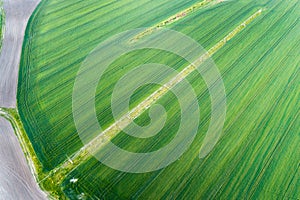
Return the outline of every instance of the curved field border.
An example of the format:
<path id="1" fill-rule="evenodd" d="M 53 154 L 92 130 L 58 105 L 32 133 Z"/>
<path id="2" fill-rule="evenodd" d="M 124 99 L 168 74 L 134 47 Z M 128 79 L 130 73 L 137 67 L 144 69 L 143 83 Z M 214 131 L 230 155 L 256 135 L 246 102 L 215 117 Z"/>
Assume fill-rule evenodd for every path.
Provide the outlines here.
<path id="1" fill-rule="evenodd" d="M 17 84 L 19 67 L 24 35 L 28 20 L 36 7 L 39 3 L 39 0 L 16 0 L 12 1 L 8 0 L 3 0 L 3 7 L 5 14 L 5 33 L 4 38 L 2 42 L 2 47 L 0 55 L 0 72 L 1 76 L 0 83 L 0 107 L 7 107 L 12 108 L 16 107 L 16 102 Z"/>
<path id="2" fill-rule="evenodd" d="M 15 136 L 18 135 L 17 130 L 13 128 L 13 124 L 9 123 L 11 122 L 4 117 L 3 117 L 0 109 L 0 158 L 1 162 L 0 167 L 0 177 L 1 175 L 0 184 L 1 189 L 0 193 L 1 199 L 28 199 L 37 200 L 46 199 L 46 194 L 41 191 L 28 166 L 28 162 L 24 156 L 24 150 L 21 142 L 17 140 L 21 138 Z"/>
<path id="3" fill-rule="evenodd" d="M 17 0 L 13 1 L 5 0 L 1 2 L 0 19 L 0 23 L 2 26 L 0 32 L 1 40 L 0 49 L 1 47 L 0 58 L 0 72 L 1 76 L 0 81 L 0 115 L 11 124 L 24 154 L 15 154 L 19 156 L 24 156 L 26 158 L 19 157 L 19 161 L 26 160 L 28 165 L 29 165 L 28 172 L 24 169 L 24 176 L 32 175 L 34 177 L 28 177 L 22 180 L 21 184 L 25 187 L 29 186 L 26 184 L 32 184 L 32 180 L 38 181 L 38 171 L 40 170 L 39 163 L 27 135 L 24 130 L 21 122 L 19 118 L 18 112 L 15 108 L 16 104 L 16 96 L 18 72 L 24 36 L 27 23 L 31 15 L 39 3 L 39 0 Z M 32 191 L 31 199 L 43 199 L 47 197 L 45 195 L 40 196 L 37 191 Z M 23 178 L 17 174 L 13 174 L 18 178 Z M 19 186 L 16 182 L 16 187 L 20 187 Z M 27 196 L 24 192 L 24 198 Z M 23 194 L 15 194 L 19 196 Z M 11 148 L 17 148 L 16 146 Z M 15 192 L 21 192 L 17 190 Z"/>
<path id="4" fill-rule="evenodd" d="M 44 186 L 48 184 L 51 185 L 50 181 L 54 181 L 51 176 L 54 176 L 54 180 L 60 183 L 63 181 L 66 175 L 70 175 L 70 171 L 72 172 L 77 168 L 77 164 L 82 164 L 82 158 L 86 158 L 84 154 L 81 158 L 80 153 L 75 155 L 75 157 L 69 158 L 66 155 L 65 163 L 62 162 L 59 167 L 54 168 L 50 173 L 42 173 L 45 179 L 39 179 L 43 182 L 47 184 L 43 184 Z M 237 121 L 238 118 L 248 110 L 250 106 L 254 107 L 252 101 L 256 100 L 257 96 L 261 96 L 263 91 L 268 91 L 269 88 L 267 83 L 271 80 L 276 80 L 272 76 L 278 74 L 277 69 L 280 67 L 275 67 L 277 68 L 272 69 L 272 73 L 268 76 L 266 80 L 259 82 L 263 84 L 259 88 L 259 92 L 253 96 L 251 96 L 251 103 L 245 104 L 240 108 L 240 112 L 232 122 L 228 125 L 227 130 L 231 130 L 233 127 L 233 123 Z M 261 69 L 257 67 L 262 63 L 264 58 L 272 52 L 282 40 L 283 35 L 280 38 L 270 45 L 272 47 L 268 51 L 264 52 L 260 58 L 259 58 L 251 69 L 245 69 L 246 74 L 244 76 L 243 80 L 250 80 L 246 78 L 254 72 L 259 72 Z M 256 129 L 262 128 L 268 124 L 270 120 L 268 113 L 264 113 L 262 118 L 266 117 L 268 119 L 263 119 L 258 125 L 253 127 L 253 131 Z M 280 103 L 277 102 L 285 102 L 286 98 L 281 97 L 286 93 L 282 92 L 276 100 L 277 104 L 269 108 L 269 111 L 273 113 L 277 110 L 276 105 Z M 234 62 L 229 68 L 227 68 L 224 74 L 229 71 L 233 70 L 234 66 L 233 65 L 239 62 L 244 58 L 246 53 L 243 53 L 241 57 Z M 221 184 L 225 181 L 225 177 L 217 183 L 221 185 L 220 186 L 219 190 L 213 195 L 217 195 L 221 192 L 223 192 L 225 186 Z M 230 91 L 229 95 L 235 90 L 241 87 L 244 81 L 240 80 L 242 81 L 238 81 Z M 64 73 L 68 74 L 70 65 L 60 69 L 56 74 Z M 237 154 L 240 159 L 236 162 L 231 165 L 237 164 L 242 160 L 243 153 L 247 153 L 245 148 L 244 150 Z M 255 140 L 254 136 L 250 135 L 247 139 L 251 140 L 245 145 L 250 147 Z M 273 159 L 273 153 L 269 154 L 268 160 L 264 163 L 264 167 L 269 165 L 270 160 Z M 60 35 L 52 37 L 47 43 L 49 45 L 57 39 L 58 39 Z M 27 39 L 28 45 L 31 45 L 31 35 L 26 29 L 26 33 L 28 33 Z M 23 75 L 29 74 L 30 66 L 25 66 L 28 71 L 21 72 L 25 74 L 20 74 L 20 80 Z M 41 71 L 41 74 L 44 69 L 51 68 L 49 61 L 47 59 L 46 63 L 50 65 L 45 65 Z M 261 42 L 261 37 L 254 43 L 248 48 L 255 48 L 255 44 Z M 227 169 L 226 174 L 230 175 L 233 174 L 235 169 Z M 188 179 L 188 182 L 193 181 L 192 177 L 185 176 L 184 179 Z M 217 44 L 217 48 L 219 44 L 221 47 L 225 41 L 226 44 L 226 37 L 224 40 Z M 70 159 L 73 159 L 78 160 L 73 167 L 70 163 L 75 163 Z M 258 172 L 262 177 L 265 171 L 263 169 Z M 36 59 L 31 57 L 21 58 L 28 61 L 31 59 Z M 255 184 L 259 184 L 260 179 L 261 177 L 257 177 L 259 178 L 255 180 Z M 71 46 L 73 47 L 72 52 L 77 52 L 76 46 Z M 255 192 L 257 188 L 255 186 L 254 191 L 250 191 L 251 195 Z M 56 90 L 50 90 L 51 94 L 55 94 Z M 283 139 L 275 140 L 280 144 Z M 219 142 L 223 142 L 229 138 L 224 137 L 224 139 Z M 32 114 L 31 118 L 34 119 L 33 113 L 29 111 L 28 113 Z M 83 23 L 79 26 L 85 27 L 87 25 Z M 94 29 L 93 29 L 87 32 L 83 34 L 91 33 Z M 206 118 L 205 117 L 204 124 L 210 119 Z M 194 168 L 190 171 L 197 171 L 198 168 Z M 38 106 L 39 100 L 37 100 L 37 104 L 31 106 Z M 288 89 L 291 87 L 287 84 L 286 89 Z M 291 129 L 287 129 L 284 133 L 285 134 Z M 70 34 L 72 34 L 72 31 L 66 30 Z M 60 48 L 64 48 L 63 45 L 59 45 Z M 36 47 L 33 51 L 39 51 Z M 52 61 L 55 62 L 55 60 L 52 56 Z M 80 59 L 79 59 L 74 62 L 80 62 Z M 294 79 L 290 79 L 293 81 L 290 83 L 294 83 Z M 264 135 L 260 137 L 264 140 Z M 277 145 L 273 150 L 277 150 Z M 186 186 L 181 185 L 182 188 L 185 188 Z M 228 36 L 228 39 L 231 39 L 231 36 Z M 69 51 L 67 56 L 71 55 Z M 25 80 L 25 81 L 29 81 L 29 78 Z M 69 82 L 72 80 L 68 79 L 67 81 Z M 52 112 L 56 107 L 52 108 Z M 64 119 L 68 117 L 66 114 Z M 43 94 L 45 95 L 41 97 L 45 97 L 47 95 Z M 33 21 L 37 22 L 38 19 Z M 294 27 L 290 26 L 289 29 Z M 273 28 L 276 28 L 275 24 Z M 240 38 L 241 41 L 244 38 Z M 182 183 L 186 183 L 184 180 Z M 39 98 L 38 96 L 34 98 Z M 24 118 L 26 116 L 21 116 Z M 63 145 L 62 143 L 58 145 Z M 30 136 L 30 132 L 28 135 Z M 284 138 L 285 136 L 281 137 Z M 292 124 L 293 125 L 294 121 Z M 45 175 L 50 175 L 48 176 Z"/>
<path id="5" fill-rule="evenodd" d="M 93 9 L 88 6 L 87 15 L 83 20 L 81 12 L 77 13 L 78 16 L 72 16 L 73 22 L 66 17 L 60 24 L 45 17 L 31 19 L 30 23 L 32 27 L 39 26 L 35 29 L 41 32 L 26 31 L 27 38 L 24 42 L 22 58 L 22 67 L 19 75 L 18 96 L 18 105 L 20 114 L 25 128 L 45 169 L 49 171 L 64 161 L 68 157 L 65 155 L 71 155 L 78 150 L 81 146 L 78 136 L 72 125 L 63 125 L 66 121 L 72 120 L 69 112 L 61 112 L 57 116 L 57 105 L 61 109 L 65 109 L 68 105 L 61 96 L 71 91 L 72 81 L 74 70 L 87 54 L 91 47 L 110 35 L 119 31 L 124 27 L 146 26 L 149 22 L 141 17 L 146 14 L 136 9 L 141 4 L 148 7 L 147 11 L 152 19 L 159 22 L 167 15 L 168 16 L 172 13 L 176 13 L 184 7 L 189 7 L 195 0 L 186 2 L 184 1 L 176 2 L 176 7 L 169 7 L 175 2 L 164 2 L 158 1 L 153 5 L 153 1 L 146 1 L 139 3 L 130 0 L 126 5 L 123 1 L 115 1 L 125 7 L 125 11 L 117 7 L 118 12 L 112 12 L 104 5 L 99 5 L 102 10 Z M 59 1 L 51 4 L 51 1 L 46 1 L 41 3 L 50 7 L 49 10 L 40 9 L 42 15 L 54 12 L 55 8 L 59 9 L 65 4 Z M 128 13 L 133 13 L 129 20 L 122 23 L 122 17 Z M 105 23 L 109 32 L 99 36 L 99 30 L 103 29 Z M 68 130 L 68 134 L 64 130 L 61 135 L 55 135 L 57 129 L 61 130 L 63 128 Z M 55 76 L 61 77 L 55 84 L 51 82 Z M 71 41 L 67 44 L 62 43 L 65 39 L 67 33 L 67 39 Z M 156 9 L 161 12 L 161 16 L 157 17 Z M 90 9 L 95 10 L 94 17 L 91 13 Z M 89 35 L 91 39 L 87 40 L 85 35 Z M 62 11 L 54 14 L 63 15 Z M 64 142 L 72 139 L 73 143 Z M 71 8 L 66 10 L 67 13 L 71 12 Z M 39 30 L 40 23 L 44 24 Z M 57 121 L 51 117 L 56 116 Z M 57 50 L 52 50 L 54 45 Z M 74 27 L 76 27 L 76 33 L 74 33 Z M 42 119 L 43 121 L 42 125 L 39 125 Z M 133 12 L 126 12 L 127 9 Z M 51 16 L 56 19 L 56 15 Z M 67 5 L 71 2 L 65 2 Z M 112 19 L 108 18 L 108 14 Z M 47 89 L 43 88 L 47 85 Z M 47 108 L 47 112 L 43 111 Z"/>

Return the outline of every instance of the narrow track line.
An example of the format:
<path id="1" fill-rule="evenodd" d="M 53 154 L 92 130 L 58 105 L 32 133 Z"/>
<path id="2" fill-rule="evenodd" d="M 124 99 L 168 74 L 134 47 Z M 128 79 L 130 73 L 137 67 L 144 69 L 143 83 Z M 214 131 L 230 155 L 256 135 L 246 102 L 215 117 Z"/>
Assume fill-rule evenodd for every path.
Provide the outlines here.
<path id="1" fill-rule="evenodd" d="M 66 173 L 70 173 L 78 165 L 92 155 L 89 154 L 90 151 L 92 153 L 98 150 L 104 145 L 103 141 L 109 141 L 117 135 L 124 128 L 129 125 L 132 121 L 138 117 L 169 91 L 169 89 L 175 86 L 193 72 L 197 69 L 197 67 L 213 55 L 220 49 L 229 41 L 236 35 L 244 29 L 249 24 L 256 18 L 262 14 L 263 9 L 259 9 L 247 19 L 238 26 L 225 37 L 214 46 L 206 53 L 202 55 L 193 63 L 189 65 L 180 72 L 173 78 L 168 82 L 153 93 L 147 98 L 142 102 L 118 120 L 96 137 L 83 147 L 71 157 L 73 164 L 68 160 L 67 160 L 59 166 L 54 169 L 50 172 L 51 176 L 56 176 L 61 177 L 63 172 Z"/>
<path id="2" fill-rule="evenodd" d="M 224 133 L 228 132 L 232 127 L 232 126 L 242 113 L 244 113 L 254 100 L 257 96 L 261 94 L 264 89 L 266 89 L 267 84 L 269 80 L 264 83 L 263 87 L 259 88 L 258 92 L 250 99 L 249 98 L 249 103 L 244 107 L 240 109 L 242 109 L 241 113 L 239 113 L 229 126 L 224 130 Z M 185 188 L 191 180 L 186 180 L 188 181 L 181 180 L 183 186 L 184 184 Z M 269 77 L 270 79 L 272 78 L 274 73 L 276 72 L 279 67 L 275 68 Z M 193 170 L 192 174 L 201 167 L 199 165 L 199 167 L 194 170 Z M 229 177 L 233 170 L 231 172 L 227 172 L 228 176 L 226 177 Z M 223 139 L 224 138 L 220 138 L 219 142 L 221 142 Z M 222 188 L 219 188 L 216 193 L 220 191 L 219 190 Z M 247 78 L 243 78 L 240 80 L 244 80 Z M 232 93 L 233 89 L 228 93 Z M 238 83 L 235 85 L 240 85 L 240 83 Z M 213 196 L 212 199 L 217 197 Z M 233 164 L 234 167 L 237 164 Z M 245 151 L 247 148 L 248 147 L 245 147 Z M 249 142 L 247 145 L 248 145 L 251 143 Z M 243 153 L 240 154 L 243 155 Z M 221 186 L 223 185 L 222 183 Z M 243 152 L 245 152 L 244 150 Z M 178 188 L 180 188 L 179 186 Z"/>
<path id="3" fill-rule="evenodd" d="M 58 73 L 63 73 L 61 72 L 65 69 L 61 69 L 56 72 Z M 51 91 L 51 92 L 55 92 L 57 94 L 55 91 Z M 51 107 L 54 109 L 55 109 L 55 107 Z M 68 82 L 70 82 L 69 80 Z M 47 66 L 48 66 L 48 65 L 47 64 Z M 65 84 L 65 83 L 64 82 L 64 84 Z M 51 96 L 51 95 L 50 94 L 50 96 Z M 54 148 L 55 148 L 55 147 L 54 146 Z"/>
<path id="4" fill-rule="evenodd" d="M 96 23 L 98 21 L 94 21 L 96 22 L 88 25 L 91 27 L 95 27 L 87 32 L 82 32 L 84 33 L 80 35 L 75 38 L 74 38 L 73 42 L 74 41 L 78 40 L 81 37 L 87 34 L 91 34 L 93 31 L 97 30 L 102 27 L 105 22 L 107 23 L 111 21 L 109 20 L 104 22 L 101 24 L 100 25 Z M 51 35 L 48 37 L 52 38 L 48 40 L 43 43 L 46 47 L 47 45 L 44 44 L 51 44 L 63 35 L 71 33 L 69 29 L 68 31 L 65 32 L 63 31 L 58 35 L 53 38 Z M 55 60 L 54 58 L 50 60 L 48 58 L 47 63 L 43 64 L 49 68 L 51 67 L 50 63 L 51 64 L 55 65 Z M 73 48 L 75 49 L 71 51 L 74 52 L 78 50 L 78 45 L 75 41 L 74 45 L 77 46 Z M 86 26 L 86 24 L 80 24 L 76 26 L 78 27 L 76 28 L 85 28 L 82 26 Z M 94 42 L 90 42 L 80 48 L 84 48 L 89 46 Z M 42 55 L 46 55 L 50 53 L 48 51 L 47 49 L 43 49 L 44 54 Z M 65 56 L 71 55 L 73 54 L 70 53 L 66 54 L 65 53 L 64 58 L 65 60 L 66 58 Z M 114 27 L 116 28 L 112 30 L 117 30 L 122 26 Z M 88 20 L 94 19 L 98 18 L 97 17 L 93 17 Z M 58 46 L 58 48 L 63 48 L 64 46 L 63 44 L 62 46 Z M 142 12 L 142 14 L 137 17 L 141 17 L 144 15 Z M 213 32 L 217 32 L 219 31 L 215 31 Z M 41 50 L 39 47 L 39 51 Z M 69 53 L 69 49 L 68 47 L 68 51 Z M 121 17 L 120 15 L 118 18 Z M 124 25 L 123 23 L 122 27 Z M 62 70 L 61 67 L 60 70 Z M 76 63 L 78 62 L 73 62 Z"/>
<path id="5" fill-rule="evenodd" d="M 160 22 L 157 24 L 149 28 L 137 35 L 129 41 L 134 42 L 146 36 L 159 29 L 171 24 L 184 18 L 195 11 L 208 5 L 211 3 L 215 2 L 215 4 L 222 2 L 223 1 L 209 0 L 203 0 L 203 1 L 196 3 L 193 5 L 184 10 L 179 12 L 174 15 L 171 16 L 165 20 Z"/>
<path id="6" fill-rule="evenodd" d="M 172 88 L 187 77 L 189 75 L 196 70 L 197 66 L 201 65 L 205 61 L 218 51 L 221 48 L 230 40 L 237 34 L 245 28 L 247 24 L 249 24 L 255 18 L 261 14 L 262 10 L 262 9 L 256 12 L 252 15 L 245 21 L 231 32 L 224 38 L 214 46 L 210 49 L 209 49 L 207 53 L 203 55 L 193 63 L 185 68 L 177 75 L 164 85 L 162 86 L 137 106 L 128 113 L 105 130 L 104 130 L 102 134 L 98 136 L 94 139 L 88 144 L 84 146 L 81 150 L 93 150 L 96 144 L 96 147 L 99 143 L 99 139 L 101 140 L 103 135 L 109 134 L 110 135 L 113 133 L 117 132 L 117 133 L 127 126 L 135 119 L 139 116 L 159 99 L 168 92 L 170 88 Z M 92 149 L 87 148 L 92 147 Z"/>
<path id="7" fill-rule="evenodd" d="M 226 133 L 231 127 L 231 126 L 234 122 L 235 121 L 238 119 L 238 115 L 235 120 L 232 123 L 225 131 Z M 252 96 L 254 97 L 250 99 L 249 102 L 252 102 L 259 93 L 258 93 L 254 96 Z M 275 46 L 279 45 L 278 44 L 281 40 L 282 39 L 280 39 L 274 43 Z M 240 114 L 239 112 L 239 116 L 245 111 L 249 104 L 248 104 L 245 109 L 243 107 L 243 110 Z M 245 75 L 245 77 L 240 80 L 245 80 L 247 77 L 247 75 Z M 231 94 L 234 89 L 233 89 L 227 94 Z M 267 86 L 265 83 L 263 88 L 265 88 Z M 181 180 L 180 182 L 184 182 L 187 185 L 185 181 Z M 262 91 L 262 88 L 260 88 L 259 91 Z M 271 73 L 273 74 L 276 70 L 275 70 Z M 257 40 L 256 42 L 253 44 L 257 44 Z M 270 75 L 271 78 L 274 75 Z M 257 63 L 255 66 L 256 66 L 259 64 Z M 236 84 L 238 85 L 241 83 Z M 221 137 L 220 142 L 222 139 Z M 264 33 L 267 34 L 267 33 L 268 32 Z M 288 30 L 287 32 L 289 32 Z M 258 41 L 260 41 L 259 39 Z M 235 65 L 234 63 L 233 65 Z"/>

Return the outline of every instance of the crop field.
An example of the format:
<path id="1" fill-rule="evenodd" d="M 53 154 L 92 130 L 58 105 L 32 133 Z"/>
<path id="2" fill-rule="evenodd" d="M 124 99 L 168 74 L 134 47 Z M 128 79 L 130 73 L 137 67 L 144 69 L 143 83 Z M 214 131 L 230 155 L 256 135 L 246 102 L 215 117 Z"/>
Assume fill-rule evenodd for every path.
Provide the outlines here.
<path id="1" fill-rule="evenodd" d="M 298 147 L 300 142 L 300 101 L 299 69 L 300 63 L 300 2 L 296 0 L 287 1 L 279 0 L 232 0 L 230 1 L 205 1 L 205 5 L 196 9 L 187 15 L 171 23 L 166 23 L 166 27 L 190 36 L 205 48 L 209 50 L 257 11 L 262 10 L 250 23 L 213 54 L 212 58 L 222 75 L 227 95 L 227 113 L 222 135 L 212 152 L 203 159 L 199 160 L 199 151 L 210 123 L 211 111 L 211 101 L 207 86 L 199 73 L 195 71 L 185 78 L 192 86 L 196 94 L 201 114 L 201 118 L 197 135 L 191 146 L 176 162 L 158 171 L 139 174 L 121 172 L 107 167 L 91 156 L 85 157 L 64 172 L 58 183 L 47 182 L 46 184 L 58 184 L 65 196 L 71 199 L 85 198 L 90 199 L 255 199 L 300 199 L 300 151 Z M 83 147 L 75 127 L 72 110 L 72 95 L 75 78 L 81 64 L 88 54 L 92 50 L 101 42 L 113 35 L 123 31 L 141 27 L 154 27 L 180 12 L 200 3 L 196 0 L 160 1 L 156 0 L 88 1 L 76 0 L 72 1 L 44 0 L 39 6 L 32 17 L 28 26 L 24 43 L 19 76 L 18 97 L 18 108 L 23 124 L 42 167 L 43 173 L 51 176 L 53 171 L 60 170 L 69 165 L 62 165 Z M 109 128 L 115 121 L 112 114 L 111 105 L 112 92 L 116 83 L 126 74 L 137 66 L 148 63 L 158 63 L 167 65 L 180 72 L 190 64 L 178 55 L 165 51 L 152 49 L 143 49 L 124 54 L 110 65 L 98 85 L 95 104 L 98 120 L 103 130 Z M 151 152 L 159 149 L 171 142 L 179 128 L 181 115 L 179 103 L 173 93 L 168 92 L 156 102 L 165 108 L 167 115 L 166 123 L 156 136 L 145 139 L 134 138 L 121 131 L 111 141 L 118 146 L 132 152 Z M 154 84 L 149 84 L 137 89 L 130 101 L 130 107 L 134 108 L 160 87 Z M 147 111 L 133 121 L 143 127 L 151 122 Z M 81 121 L 89 121 L 89 115 L 82 115 Z M 51 190 L 51 186 L 43 184 L 45 188 Z M 97 153 L 102 153 L 103 149 L 99 148 Z M 123 159 L 124 165 L 129 164 Z M 75 177 L 78 181 L 73 183 Z"/>

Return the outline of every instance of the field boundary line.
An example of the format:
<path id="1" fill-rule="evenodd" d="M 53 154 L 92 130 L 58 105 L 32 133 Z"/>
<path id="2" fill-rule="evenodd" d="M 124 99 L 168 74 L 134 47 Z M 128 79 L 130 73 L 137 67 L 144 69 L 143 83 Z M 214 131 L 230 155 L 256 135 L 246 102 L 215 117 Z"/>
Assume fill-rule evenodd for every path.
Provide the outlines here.
<path id="1" fill-rule="evenodd" d="M 23 125 L 20 119 L 19 120 L 19 115 L 17 109 L 11 108 L 4 108 L 0 107 L 0 116 L 7 120 L 11 125 L 17 137 L 22 150 L 28 164 L 30 170 L 36 182 L 40 186 L 41 190 L 49 196 L 49 193 L 41 187 L 39 179 L 43 175 L 42 171 L 41 173 L 42 167 L 39 161 L 32 145 L 23 127 Z"/>

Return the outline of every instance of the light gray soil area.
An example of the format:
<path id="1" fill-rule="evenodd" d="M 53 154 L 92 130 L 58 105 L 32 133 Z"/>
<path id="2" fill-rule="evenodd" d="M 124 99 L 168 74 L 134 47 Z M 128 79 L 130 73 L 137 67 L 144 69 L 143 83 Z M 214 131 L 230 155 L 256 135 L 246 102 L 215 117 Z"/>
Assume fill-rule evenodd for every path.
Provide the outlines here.
<path id="1" fill-rule="evenodd" d="M 24 35 L 27 23 L 30 16 L 38 4 L 40 0 L 3 0 L 3 6 L 5 14 L 5 25 L 4 38 L 2 42 L 2 47 L 0 55 L 0 107 L 12 108 L 16 108 L 16 97 L 18 78 L 19 65 Z M 21 147 L 10 123 L 0 116 L 0 200 L 15 200 L 19 199 L 26 200 L 35 200 L 46 199 L 46 195 L 39 188 L 31 172 Z"/>
<path id="2" fill-rule="evenodd" d="M 27 23 L 29 18 L 34 10 L 38 4 L 40 0 L 3 0 L 3 6 L 5 14 L 5 27 L 4 36 L 0 58 L 0 107 L 16 107 L 16 97 L 18 76 L 19 66 L 22 47 L 24 35 Z"/>
<path id="3" fill-rule="evenodd" d="M 10 123 L 6 120 L 0 116 L 0 180 L 0 200 L 15 200 L 19 199 L 26 200 L 35 200 L 46 199 L 45 194 L 41 192 L 31 173 L 26 160 L 24 156 L 23 152 L 12 127 Z"/>

